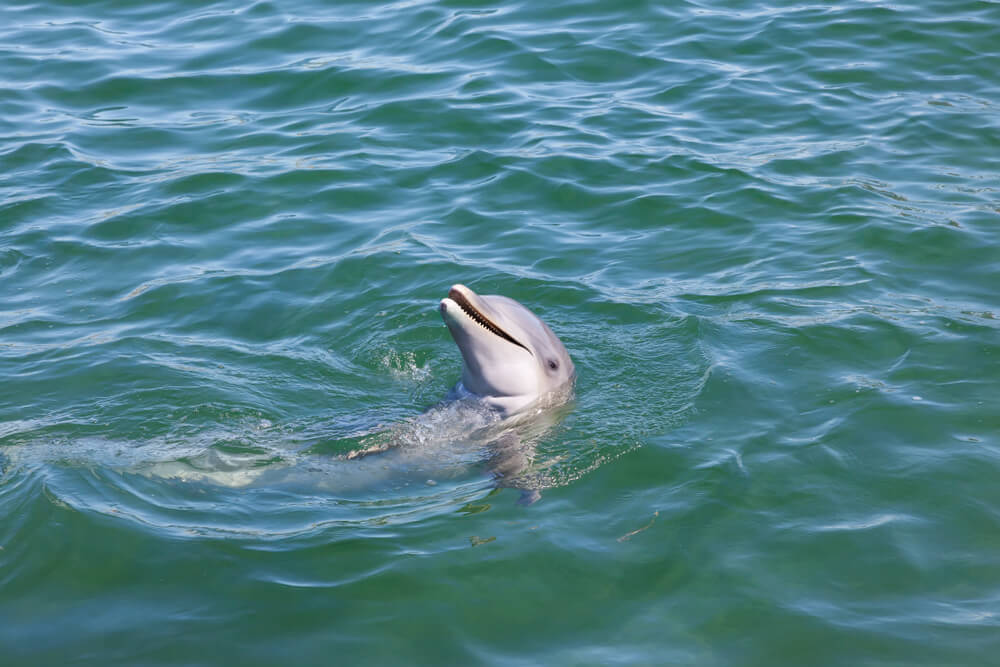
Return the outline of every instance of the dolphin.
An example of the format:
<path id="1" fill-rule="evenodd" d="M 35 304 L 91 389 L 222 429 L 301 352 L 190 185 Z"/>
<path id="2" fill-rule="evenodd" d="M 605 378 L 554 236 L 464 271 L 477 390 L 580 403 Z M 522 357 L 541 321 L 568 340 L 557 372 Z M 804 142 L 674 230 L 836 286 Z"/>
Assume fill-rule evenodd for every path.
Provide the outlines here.
<path id="1" fill-rule="evenodd" d="M 576 376 L 574 364 L 562 342 L 540 318 L 514 299 L 497 295 L 480 295 L 464 285 L 455 284 L 438 306 L 442 317 L 463 358 L 462 376 L 443 401 L 417 416 L 386 429 L 379 428 L 352 438 L 357 447 L 335 458 L 345 462 L 395 450 L 402 455 L 392 466 L 383 461 L 379 469 L 390 475 L 399 470 L 422 469 L 421 456 L 447 460 L 459 452 L 484 447 L 487 454 L 487 468 L 497 481 L 495 486 L 521 490 L 521 505 L 538 501 L 545 483 L 541 472 L 532 468 L 536 444 L 565 414 L 564 407 L 570 403 Z M 267 470 L 272 471 L 274 483 L 280 482 L 288 472 L 289 463 L 255 467 L 251 472 L 238 465 L 234 474 L 225 467 L 230 463 L 209 460 L 205 470 L 186 462 L 155 466 L 147 474 L 184 479 L 207 480 L 228 486 L 248 486 Z"/>
<path id="2" fill-rule="evenodd" d="M 462 378 L 452 391 L 454 397 L 475 397 L 498 412 L 502 418 L 510 417 L 540 403 L 563 397 L 571 390 L 575 377 L 575 367 L 562 342 L 540 318 L 514 299 L 497 295 L 480 295 L 462 284 L 451 286 L 447 297 L 440 301 L 439 310 L 463 358 Z"/>

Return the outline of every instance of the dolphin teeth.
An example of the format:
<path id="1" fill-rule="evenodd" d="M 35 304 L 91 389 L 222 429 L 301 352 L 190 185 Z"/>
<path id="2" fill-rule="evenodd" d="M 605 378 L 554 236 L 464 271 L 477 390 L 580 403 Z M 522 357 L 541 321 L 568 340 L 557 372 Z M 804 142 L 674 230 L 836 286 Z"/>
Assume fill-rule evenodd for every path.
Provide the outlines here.
<path id="1" fill-rule="evenodd" d="M 472 305 L 461 292 L 452 289 L 448 296 L 458 304 L 462 311 L 486 330 L 530 352 L 527 347 L 515 339 L 492 322 Z"/>

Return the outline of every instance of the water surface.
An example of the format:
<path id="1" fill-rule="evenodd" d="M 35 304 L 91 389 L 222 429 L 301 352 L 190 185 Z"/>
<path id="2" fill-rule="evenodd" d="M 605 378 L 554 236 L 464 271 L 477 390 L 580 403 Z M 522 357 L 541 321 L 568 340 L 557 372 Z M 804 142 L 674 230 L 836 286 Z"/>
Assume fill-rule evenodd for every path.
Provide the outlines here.
<path id="1" fill-rule="evenodd" d="M 1000 303 L 1000 4 L 967 0 L 902 4 L 852 0 L 834 5 L 748 2 L 485 4 L 432 0 L 385 4 L 160 0 L 137 5 L 107 1 L 9 4 L 0 23 L 0 639 L 5 664 L 721 664 L 988 664 L 1000 646 Z M 442 398 L 459 375 L 460 358 L 434 308 L 453 282 L 517 298 L 544 318 L 572 351 L 579 378 L 573 406 L 531 434 L 542 500 L 519 507 L 517 489 L 496 487 L 477 448 L 455 446 L 347 465 L 337 455 L 409 421 Z"/>

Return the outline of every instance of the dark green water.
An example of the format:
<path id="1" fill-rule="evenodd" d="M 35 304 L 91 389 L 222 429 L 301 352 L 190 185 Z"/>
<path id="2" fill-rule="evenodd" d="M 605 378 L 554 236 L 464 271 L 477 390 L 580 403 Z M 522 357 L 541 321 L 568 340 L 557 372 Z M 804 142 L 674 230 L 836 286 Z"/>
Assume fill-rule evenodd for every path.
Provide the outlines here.
<path id="1" fill-rule="evenodd" d="M 959 0 L 896 4 L 850 0 L 833 6 L 779 2 L 470 3 L 436 0 L 382 3 L 7 2 L 0 15 L 0 659 L 3 665 L 433 664 L 980 665 L 1000 659 L 1000 3 Z M 458 378 L 460 359 L 435 308 L 453 282 L 517 298 L 544 317 L 572 351 L 579 377 L 573 410 L 539 437 L 533 471 L 545 486 L 540 502 L 519 507 L 516 489 L 495 489 L 476 450 L 346 462 L 336 455 L 434 404 Z"/>

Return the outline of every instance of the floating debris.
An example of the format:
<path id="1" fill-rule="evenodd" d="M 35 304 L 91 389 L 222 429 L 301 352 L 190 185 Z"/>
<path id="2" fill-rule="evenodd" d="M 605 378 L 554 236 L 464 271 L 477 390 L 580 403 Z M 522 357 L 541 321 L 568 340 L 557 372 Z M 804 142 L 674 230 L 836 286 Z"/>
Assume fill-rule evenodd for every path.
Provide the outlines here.
<path id="1" fill-rule="evenodd" d="M 622 542 L 626 541 L 635 535 L 650 528 L 654 524 L 655 520 L 658 516 L 658 511 L 655 511 L 652 518 L 648 524 L 640 528 L 630 532 L 616 539 L 618 542 Z"/>

